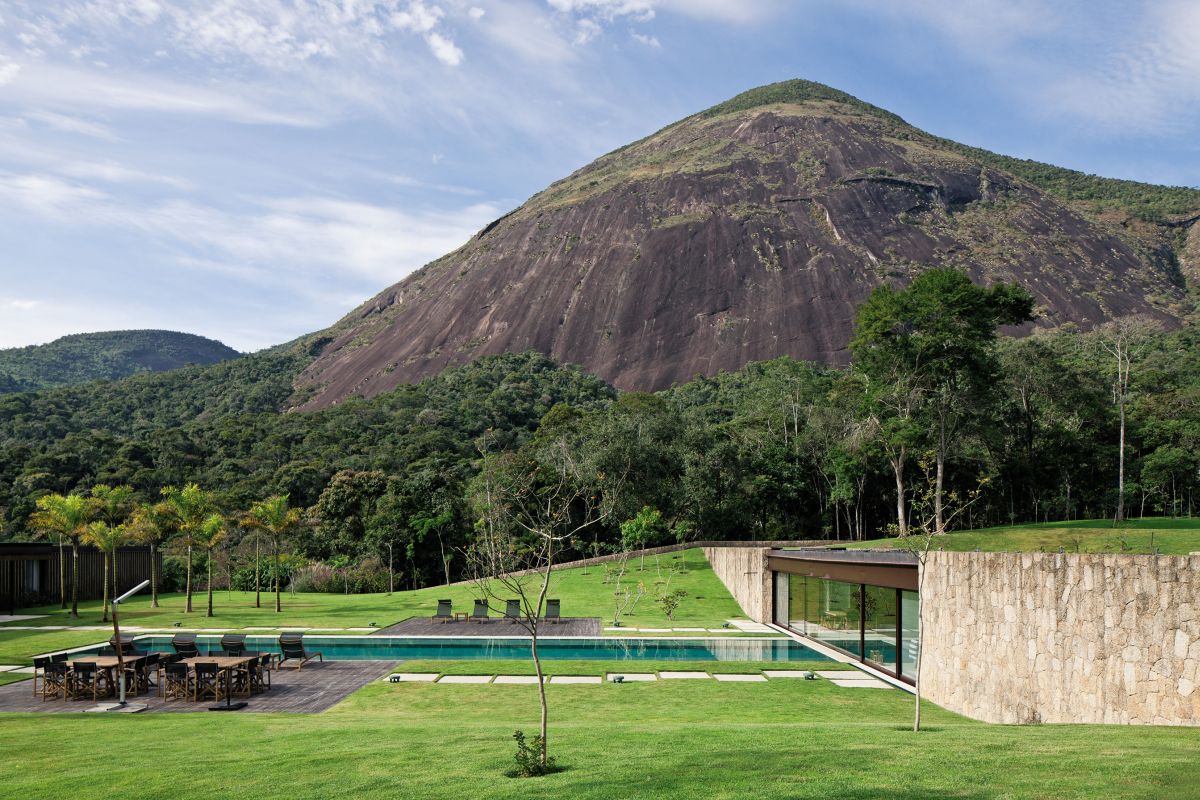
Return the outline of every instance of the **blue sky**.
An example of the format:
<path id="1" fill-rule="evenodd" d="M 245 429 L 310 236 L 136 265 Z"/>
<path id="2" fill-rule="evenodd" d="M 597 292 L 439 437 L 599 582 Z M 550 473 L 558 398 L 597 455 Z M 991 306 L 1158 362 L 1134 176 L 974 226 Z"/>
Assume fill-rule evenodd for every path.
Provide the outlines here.
<path id="1" fill-rule="evenodd" d="M 896 112 L 920 128 L 970 144 L 1106 175 L 1179 185 L 1200 186 L 1200 3 L 996 0 L 443 0 L 5 0 L 0 3 L 0 347 L 39 343 L 76 331 L 161 327 L 206 334 L 242 350 L 259 349 L 326 326 L 366 298 L 462 242 L 482 225 L 602 153 L 753 86 L 794 77 L 821 81 Z"/>

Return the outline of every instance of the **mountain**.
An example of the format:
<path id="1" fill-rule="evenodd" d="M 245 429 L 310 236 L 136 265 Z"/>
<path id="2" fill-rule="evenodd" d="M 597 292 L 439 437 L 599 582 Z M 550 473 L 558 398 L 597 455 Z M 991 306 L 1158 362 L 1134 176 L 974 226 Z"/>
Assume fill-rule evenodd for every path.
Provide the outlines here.
<path id="1" fill-rule="evenodd" d="M 97 380 L 113 380 L 139 373 L 172 370 L 188 365 L 207 365 L 239 357 L 237 351 L 217 341 L 196 335 L 162 330 L 133 330 L 67 335 L 47 344 L 0 350 L 0 393 L 28 391 L 79 384 Z"/>
<path id="2" fill-rule="evenodd" d="M 484 228 L 466 244 L 377 295 L 309 342 L 320 354 L 296 379 L 307 408 L 323 407 L 353 395 L 371 396 L 487 354 L 535 349 L 560 362 L 575 362 L 621 389 L 656 390 L 705 374 L 783 355 L 835 364 L 845 362 L 856 307 L 876 285 L 903 283 L 930 265 L 959 265 L 980 282 L 1017 281 L 1037 298 L 1040 326 L 1092 326 L 1122 315 L 1143 314 L 1173 325 L 1191 310 L 1188 289 L 1200 281 L 1200 191 L 1111 180 L 977 150 L 924 133 L 888 112 L 818 83 L 791 81 L 747 92 L 596 160 Z"/>

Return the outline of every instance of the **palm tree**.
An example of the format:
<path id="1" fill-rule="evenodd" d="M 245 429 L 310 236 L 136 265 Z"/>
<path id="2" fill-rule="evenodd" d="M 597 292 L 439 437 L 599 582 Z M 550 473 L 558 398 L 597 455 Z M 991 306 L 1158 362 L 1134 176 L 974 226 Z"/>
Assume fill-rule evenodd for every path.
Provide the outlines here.
<path id="1" fill-rule="evenodd" d="M 98 518 L 107 522 L 111 528 L 126 522 L 133 508 L 134 502 L 134 488 L 127 485 L 113 487 L 103 484 L 98 484 L 92 487 L 91 493 Z M 111 558 L 113 590 L 114 597 L 119 592 L 116 554 L 114 551 Z"/>
<path id="2" fill-rule="evenodd" d="M 186 598 L 185 613 L 192 613 L 192 554 L 197 535 L 203 522 L 212 511 L 214 503 L 211 493 L 204 491 L 198 484 L 190 483 L 180 489 L 171 486 L 162 488 L 162 494 L 174 514 L 179 536 L 186 548 Z"/>
<path id="3" fill-rule="evenodd" d="M 129 527 L 133 538 L 149 545 L 151 566 L 151 608 L 159 608 L 158 596 L 159 580 L 156 553 L 159 546 L 176 528 L 176 518 L 171 505 L 164 501 L 156 504 L 145 503 L 138 506 L 133 513 Z"/>
<path id="4" fill-rule="evenodd" d="M 93 516 L 94 505 L 89 499 L 79 495 L 64 495 L 55 493 L 43 496 L 37 500 L 37 510 L 30 518 L 30 526 L 48 535 L 57 535 L 61 542 L 64 538 L 70 540 L 72 545 L 71 618 L 78 619 L 79 549 L 80 540 Z"/>
<path id="5" fill-rule="evenodd" d="M 288 502 L 289 495 L 285 494 L 270 497 L 253 505 L 246 516 L 246 523 L 263 531 L 269 535 L 272 541 L 273 551 L 276 613 L 281 612 L 279 547 L 281 539 L 299 527 L 301 520 L 301 512 L 297 509 L 290 509 Z"/>
<path id="6" fill-rule="evenodd" d="M 124 524 L 110 525 L 106 522 L 97 520 L 91 523 L 87 528 L 84 539 L 102 552 L 104 557 L 103 602 L 103 622 L 108 622 L 109 602 L 110 570 L 113 576 L 113 586 L 115 595 L 115 565 L 117 550 L 129 539 L 129 535 Z"/>
<path id="7" fill-rule="evenodd" d="M 207 560 L 207 617 L 213 617 L 213 596 L 212 575 L 213 551 L 227 535 L 228 531 L 225 518 L 220 514 L 212 513 L 203 520 L 194 535 L 195 542 L 206 550 Z"/>

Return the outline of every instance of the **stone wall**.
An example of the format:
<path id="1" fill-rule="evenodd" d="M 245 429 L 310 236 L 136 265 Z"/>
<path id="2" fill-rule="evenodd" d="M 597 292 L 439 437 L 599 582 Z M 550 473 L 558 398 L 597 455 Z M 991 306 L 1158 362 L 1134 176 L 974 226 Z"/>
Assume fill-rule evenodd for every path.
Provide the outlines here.
<path id="1" fill-rule="evenodd" d="M 922 584 L 923 625 L 922 694 L 934 703 L 976 719 L 999 723 L 1134 723 L 1184 725 L 1200 725 L 1200 557 L 931 552 Z"/>
<path id="2" fill-rule="evenodd" d="M 767 567 L 767 557 L 771 547 L 705 547 L 704 552 L 715 573 L 723 582 L 748 617 L 757 622 L 769 622 L 771 615 L 771 574 Z"/>

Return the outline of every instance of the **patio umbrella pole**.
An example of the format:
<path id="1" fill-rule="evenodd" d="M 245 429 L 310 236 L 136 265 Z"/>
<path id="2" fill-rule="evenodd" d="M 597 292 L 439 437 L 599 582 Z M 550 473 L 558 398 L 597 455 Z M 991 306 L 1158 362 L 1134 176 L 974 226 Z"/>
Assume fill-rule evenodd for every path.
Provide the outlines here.
<path id="1" fill-rule="evenodd" d="M 114 635 L 114 645 L 117 657 L 117 675 L 119 686 L 119 697 L 116 710 L 120 710 L 126 707 L 126 687 L 124 670 L 123 647 L 119 629 L 118 610 L 120 603 L 149 585 L 149 580 L 145 580 L 119 597 L 113 600 L 111 606 Z"/>

